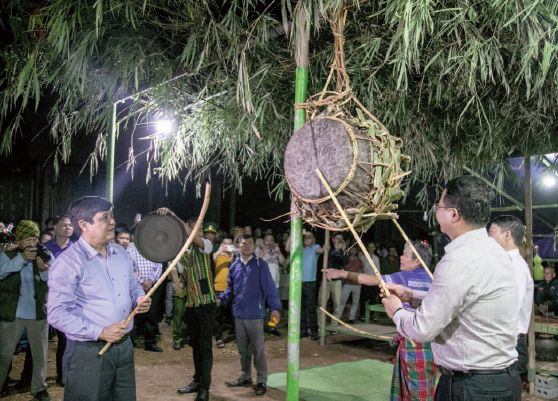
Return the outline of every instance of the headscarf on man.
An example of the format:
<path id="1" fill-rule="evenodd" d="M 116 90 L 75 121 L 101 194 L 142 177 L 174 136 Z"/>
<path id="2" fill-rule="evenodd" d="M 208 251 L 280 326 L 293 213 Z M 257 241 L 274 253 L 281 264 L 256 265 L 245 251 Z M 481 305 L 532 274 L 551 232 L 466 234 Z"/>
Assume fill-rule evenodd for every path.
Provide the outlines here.
<path id="1" fill-rule="evenodd" d="M 18 241 L 33 237 L 39 238 L 40 232 L 37 226 L 33 221 L 25 220 L 21 220 L 18 225 L 16 229 L 16 241 Z"/>

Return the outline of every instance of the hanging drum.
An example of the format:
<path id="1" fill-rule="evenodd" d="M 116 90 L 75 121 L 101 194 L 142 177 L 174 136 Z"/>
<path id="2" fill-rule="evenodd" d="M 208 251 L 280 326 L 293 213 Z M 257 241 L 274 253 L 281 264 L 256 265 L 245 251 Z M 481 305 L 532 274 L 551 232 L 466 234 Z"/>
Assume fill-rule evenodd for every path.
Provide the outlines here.
<path id="1" fill-rule="evenodd" d="M 341 205 L 356 229 L 360 231 L 366 231 L 376 219 L 392 218 L 396 216 L 392 211 L 398 207 L 395 203 L 403 194 L 400 185 L 402 178 L 411 172 L 402 169 L 408 165 L 410 158 L 401 154 L 402 140 L 391 136 L 383 125 L 376 120 L 365 119 L 363 113 L 359 110 L 359 118 L 353 118 L 344 110 L 332 116 L 322 114 L 304 125 L 294 133 L 287 147 L 284 161 L 286 178 L 295 199 L 295 207 L 305 221 L 314 226 L 337 231 L 349 230 L 315 171 L 319 168 L 332 189 Z"/>
<path id="2" fill-rule="evenodd" d="M 178 255 L 187 240 L 187 236 L 185 228 L 181 220 L 174 216 L 168 215 L 159 215 L 154 212 L 145 217 L 137 227 L 135 237 L 135 245 L 140 255 L 151 262 L 160 263 L 172 260 Z"/>

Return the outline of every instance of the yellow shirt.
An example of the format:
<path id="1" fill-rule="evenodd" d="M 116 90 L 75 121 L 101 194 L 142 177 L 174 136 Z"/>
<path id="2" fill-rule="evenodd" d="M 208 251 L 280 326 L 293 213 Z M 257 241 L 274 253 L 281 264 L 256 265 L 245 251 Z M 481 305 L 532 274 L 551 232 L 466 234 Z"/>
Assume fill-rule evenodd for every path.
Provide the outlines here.
<path id="1" fill-rule="evenodd" d="M 216 273 L 214 287 L 215 291 L 225 291 L 227 287 L 227 278 L 229 270 L 229 266 L 232 260 L 232 256 L 218 255 L 215 262 L 216 268 Z"/>

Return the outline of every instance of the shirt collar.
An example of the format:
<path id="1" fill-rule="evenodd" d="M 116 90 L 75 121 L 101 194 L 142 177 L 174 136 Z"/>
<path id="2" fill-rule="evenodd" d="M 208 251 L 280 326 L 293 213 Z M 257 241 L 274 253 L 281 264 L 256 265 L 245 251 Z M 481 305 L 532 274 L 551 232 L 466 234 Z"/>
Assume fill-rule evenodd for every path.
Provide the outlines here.
<path id="1" fill-rule="evenodd" d="M 482 227 L 484 228 L 475 229 L 467 232 L 459 236 L 453 240 L 446 246 L 444 248 L 446 253 L 450 252 L 462 246 L 466 243 L 470 241 L 475 239 L 479 239 L 488 238 L 488 234 L 487 233 L 486 228 Z"/>
<path id="2" fill-rule="evenodd" d="M 245 262 L 243 261 L 242 256 L 241 254 L 239 260 L 242 262 L 240 263 L 247 265 L 251 260 L 255 258 L 255 256 L 256 255 L 252 254 L 249 259 Z"/>
<path id="3" fill-rule="evenodd" d="M 509 256 L 520 255 L 519 249 L 513 249 L 513 250 L 506 252 L 509 254 L 511 255 Z"/>
<path id="4" fill-rule="evenodd" d="M 93 259 L 99 252 L 94 249 L 82 236 L 80 236 L 78 242 L 84 250 L 86 252 L 87 256 L 89 259 Z M 106 246 L 107 250 L 107 256 L 116 252 L 115 247 L 114 249 L 114 244 L 110 243 L 109 242 Z"/>

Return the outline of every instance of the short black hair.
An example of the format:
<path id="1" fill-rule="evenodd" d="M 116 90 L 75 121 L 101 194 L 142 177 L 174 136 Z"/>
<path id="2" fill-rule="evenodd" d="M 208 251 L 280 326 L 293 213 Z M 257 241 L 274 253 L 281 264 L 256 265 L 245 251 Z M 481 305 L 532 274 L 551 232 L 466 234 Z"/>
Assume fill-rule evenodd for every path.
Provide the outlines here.
<path id="1" fill-rule="evenodd" d="M 240 241 L 245 240 L 252 239 L 254 242 L 255 244 L 255 239 L 252 234 L 244 234 L 241 238 L 239 242 L 242 242 Z"/>
<path id="2" fill-rule="evenodd" d="M 470 175 L 457 177 L 449 181 L 446 187 L 446 194 L 444 198 L 445 205 L 456 209 L 463 218 L 466 223 L 473 226 L 480 226 L 485 227 L 490 217 L 490 203 L 494 197 L 494 193 L 490 187 L 483 181 L 479 178 Z"/>
<path id="3" fill-rule="evenodd" d="M 85 196 L 72 203 L 68 209 L 68 215 L 71 221 L 77 235 L 81 235 L 81 229 L 79 225 L 79 221 L 82 220 L 93 224 L 93 217 L 98 213 L 110 210 L 113 206 L 111 202 L 104 198 L 99 196 Z"/>
<path id="4" fill-rule="evenodd" d="M 125 234 L 131 234 L 131 233 L 127 226 L 123 225 L 120 226 L 115 228 L 115 235 L 117 236 L 124 233 Z"/>
<path id="5" fill-rule="evenodd" d="M 46 227 L 47 226 L 48 228 L 49 222 L 53 222 L 53 218 L 52 217 L 48 217 L 45 221 L 44 223 Z"/>
<path id="6" fill-rule="evenodd" d="M 429 266 L 431 261 L 432 255 L 432 248 L 425 240 L 424 242 L 420 241 L 411 241 L 411 243 L 427 267 Z M 416 253 L 412 252 L 412 258 L 413 260 L 417 259 Z M 406 242 L 405 247 L 411 249 Z"/>
<path id="7" fill-rule="evenodd" d="M 51 231 L 45 230 L 40 232 L 39 239 L 41 239 L 43 235 L 48 235 L 52 237 L 53 236 Z"/>
<path id="8" fill-rule="evenodd" d="M 555 266 L 545 266 L 544 269 L 551 269 L 555 272 L 553 273 L 556 274 L 556 270 Z"/>
<path id="9" fill-rule="evenodd" d="M 487 230 L 489 231 L 492 224 L 496 224 L 502 232 L 510 231 L 515 246 L 519 246 L 523 242 L 525 231 L 525 227 L 519 218 L 509 215 L 498 216 L 491 219 L 487 225 Z"/>
<path id="10" fill-rule="evenodd" d="M 69 219 L 69 216 L 66 214 L 56 215 L 52 220 L 53 226 L 59 224 L 57 223 L 61 221 L 59 220 L 68 219 Z"/>

